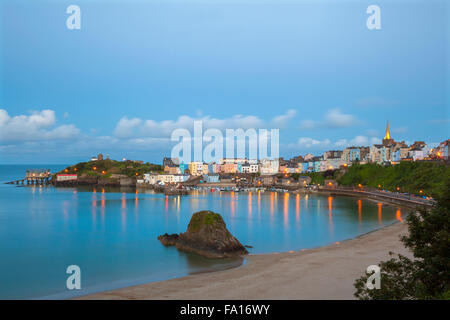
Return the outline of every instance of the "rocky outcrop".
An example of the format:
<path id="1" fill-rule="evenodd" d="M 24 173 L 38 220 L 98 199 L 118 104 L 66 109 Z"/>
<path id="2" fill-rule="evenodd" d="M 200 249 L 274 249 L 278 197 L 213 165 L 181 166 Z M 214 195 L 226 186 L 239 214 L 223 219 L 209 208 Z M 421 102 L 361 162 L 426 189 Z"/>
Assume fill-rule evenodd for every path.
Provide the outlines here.
<path id="1" fill-rule="evenodd" d="M 227 230 L 226 225 L 221 215 L 210 211 L 202 211 L 194 214 L 191 219 L 186 232 L 184 233 L 168 235 L 167 233 L 158 237 L 162 244 L 169 246 L 175 245 L 179 250 L 196 253 L 209 258 L 216 258 L 235 257 L 247 254 L 249 253 L 242 244 Z"/>
<path id="2" fill-rule="evenodd" d="M 172 246 L 176 245 L 177 240 L 179 239 L 179 235 L 177 234 L 172 234 L 170 235 L 166 233 L 165 234 L 158 237 L 158 240 L 165 246 Z"/>

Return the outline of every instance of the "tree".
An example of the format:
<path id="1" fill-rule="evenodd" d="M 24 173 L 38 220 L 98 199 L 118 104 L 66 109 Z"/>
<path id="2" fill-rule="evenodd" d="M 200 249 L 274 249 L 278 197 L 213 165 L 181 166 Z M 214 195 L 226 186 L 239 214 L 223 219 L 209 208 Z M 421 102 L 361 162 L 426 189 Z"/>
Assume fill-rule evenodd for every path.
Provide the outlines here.
<path id="1" fill-rule="evenodd" d="M 381 273 L 381 288 L 370 290 L 365 287 L 368 276 L 363 276 L 355 281 L 355 297 L 362 299 L 450 299 L 450 243 L 449 239 L 450 231 L 450 178 L 447 178 L 443 192 L 437 200 L 437 204 L 430 210 L 422 209 L 410 215 L 406 218 L 409 234 L 401 238 L 402 243 L 411 250 L 414 256 L 412 260 L 402 255 L 380 263 Z"/>

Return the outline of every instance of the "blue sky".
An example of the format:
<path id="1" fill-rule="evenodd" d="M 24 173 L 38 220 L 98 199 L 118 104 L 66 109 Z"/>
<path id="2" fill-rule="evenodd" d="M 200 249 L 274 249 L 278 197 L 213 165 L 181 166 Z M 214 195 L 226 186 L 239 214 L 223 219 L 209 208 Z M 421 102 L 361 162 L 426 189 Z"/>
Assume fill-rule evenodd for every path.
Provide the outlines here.
<path id="1" fill-rule="evenodd" d="M 0 163 L 68 163 L 85 160 L 100 152 L 117 159 L 128 158 L 157 162 L 171 151 L 170 131 L 179 127 L 189 128 L 194 119 L 202 119 L 207 126 L 221 129 L 239 127 L 280 128 L 281 155 L 286 157 L 311 152 L 317 154 L 330 149 L 341 149 L 350 144 L 369 145 L 383 137 L 386 121 L 389 120 L 393 138 L 410 142 L 421 139 L 433 144 L 449 138 L 450 74 L 449 30 L 450 6 L 446 0 L 400 1 L 320 1 L 193 0 L 137 1 L 48 1 L 0 0 Z M 66 9 L 71 3 L 81 7 L 81 30 L 66 29 Z M 368 30 L 366 7 L 375 3 L 381 7 L 381 30 Z"/>

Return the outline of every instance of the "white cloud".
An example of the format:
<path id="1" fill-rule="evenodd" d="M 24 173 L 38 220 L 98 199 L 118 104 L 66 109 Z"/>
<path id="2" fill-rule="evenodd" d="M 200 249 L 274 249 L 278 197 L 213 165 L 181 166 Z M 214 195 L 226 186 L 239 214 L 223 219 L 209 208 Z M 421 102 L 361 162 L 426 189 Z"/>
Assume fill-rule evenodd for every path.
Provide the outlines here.
<path id="1" fill-rule="evenodd" d="M 354 115 L 342 113 L 339 109 L 332 109 L 327 111 L 322 121 L 316 121 L 307 119 L 302 121 L 300 125 L 300 129 L 305 130 L 310 130 L 319 128 L 323 127 L 334 128 L 344 128 L 354 126 L 360 123 Z"/>
<path id="2" fill-rule="evenodd" d="M 353 115 L 341 113 L 339 109 L 331 109 L 325 116 L 326 124 L 328 127 L 335 128 L 344 128 L 352 126 L 357 122 L 354 116 Z"/>
<path id="3" fill-rule="evenodd" d="M 321 147 L 329 146 L 328 145 L 330 144 L 330 140 L 329 139 L 321 140 L 317 140 L 312 138 L 306 137 L 300 137 L 297 142 L 297 146 L 301 148 Z"/>
<path id="4" fill-rule="evenodd" d="M 301 153 L 308 152 L 312 152 L 318 154 L 327 150 L 334 149 L 339 149 L 341 150 L 351 146 L 369 146 L 373 144 L 378 144 L 382 142 L 378 138 L 359 135 L 352 139 L 348 139 L 342 138 L 337 140 L 333 142 L 329 139 L 320 140 L 309 137 L 303 137 L 299 138 L 297 142 L 288 144 L 286 151 L 292 152 L 293 151 Z"/>
<path id="5" fill-rule="evenodd" d="M 374 137 L 370 137 L 359 135 L 350 140 L 344 139 L 340 139 L 338 140 L 333 144 L 337 147 L 344 148 L 352 146 L 369 146 L 375 144 L 380 144 L 381 140 L 378 138 Z"/>
<path id="6" fill-rule="evenodd" d="M 29 115 L 19 115 L 11 117 L 6 110 L 0 108 L 0 141 L 27 141 L 50 140 L 54 140 L 67 139 L 76 136 L 80 131 L 73 125 L 64 125 L 56 126 L 56 121 L 55 112 L 49 109 L 33 112 Z"/>
<path id="7" fill-rule="evenodd" d="M 127 137 L 132 135 L 134 129 L 142 123 L 142 120 L 138 118 L 129 119 L 126 117 L 124 117 L 119 120 L 115 130 L 115 135 L 119 137 Z"/>
<path id="8" fill-rule="evenodd" d="M 274 117 L 269 123 L 256 116 L 248 115 L 235 115 L 229 118 L 220 119 L 207 116 L 194 118 L 187 115 L 183 115 L 174 120 L 170 120 L 156 121 L 151 119 L 145 120 L 138 118 L 131 118 L 123 117 L 118 123 L 113 134 L 119 138 L 157 137 L 170 137 L 170 134 L 176 129 L 183 128 L 192 132 L 194 121 L 202 121 L 203 129 L 216 128 L 220 130 L 241 128 L 243 129 L 256 128 L 268 128 L 273 125 L 284 127 L 296 114 L 296 110 L 288 110 L 285 114 Z"/>
<path id="9" fill-rule="evenodd" d="M 289 109 L 285 114 L 277 116 L 273 118 L 272 123 L 273 124 L 275 128 L 282 128 L 286 126 L 291 119 L 295 117 L 297 112 L 293 109 Z"/>

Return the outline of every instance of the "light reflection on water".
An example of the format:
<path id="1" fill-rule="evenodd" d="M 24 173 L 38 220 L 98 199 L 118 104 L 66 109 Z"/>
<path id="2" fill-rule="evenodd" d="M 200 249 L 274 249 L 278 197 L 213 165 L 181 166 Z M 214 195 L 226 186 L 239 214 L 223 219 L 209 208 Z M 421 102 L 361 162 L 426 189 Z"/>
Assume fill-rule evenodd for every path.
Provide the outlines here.
<path id="1" fill-rule="evenodd" d="M 247 193 L 227 192 L 195 192 L 187 196 L 155 194 L 149 190 L 90 188 L 13 187 L 2 187 L 0 215 L 0 254 L 3 260 L 0 269 L 0 298 L 24 298 L 48 296 L 65 297 L 145 282 L 166 279 L 191 273 L 234 265 L 236 261 L 210 260 L 178 252 L 175 248 L 165 248 L 156 239 L 159 234 L 184 232 L 194 211 L 211 210 L 222 214 L 229 230 L 244 244 L 253 246 L 251 253 L 285 252 L 320 246 L 354 237 L 404 218 L 401 209 L 361 199 L 310 194 L 294 194 L 256 191 Z M 79 292 L 69 292 L 65 290 L 65 268 L 72 263 L 80 266 L 84 275 L 83 290 Z"/>

